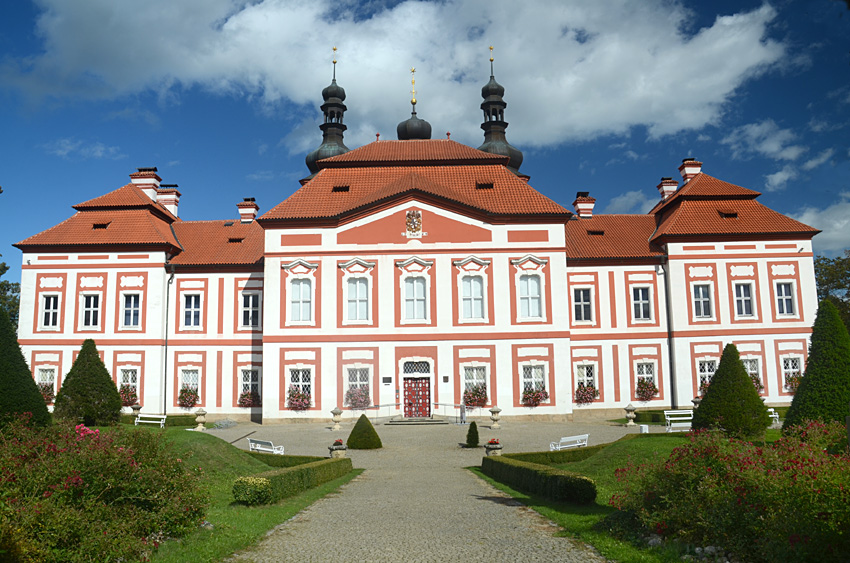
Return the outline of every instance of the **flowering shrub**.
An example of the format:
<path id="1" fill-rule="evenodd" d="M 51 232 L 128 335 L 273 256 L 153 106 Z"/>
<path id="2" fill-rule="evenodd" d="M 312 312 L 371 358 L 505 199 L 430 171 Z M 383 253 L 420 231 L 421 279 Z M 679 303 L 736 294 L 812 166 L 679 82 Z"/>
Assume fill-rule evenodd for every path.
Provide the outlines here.
<path id="1" fill-rule="evenodd" d="M 343 446 L 343 440 L 341 439 L 336 439 L 333 444 L 334 447 Z"/>
<path id="2" fill-rule="evenodd" d="M 466 407 L 475 408 L 480 408 L 486 405 L 487 401 L 487 389 L 485 384 L 478 384 L 465 389 L 463 396 L 463 403 Z"/>
<path id="3" fill-rule="evenodd" d="M 850 455 L 832 455 L 791 435 L 768 446 L 756 446 L 747 442 L 726 438 L 718 432 L 696 432 L 690 436 L 690 443 L 675 449 L 666 461 L 628 467 L 616 470 L 620 491 L 611 497 L 610 504 L 617 509 L 630 512 L 648 530 L 693 544 L 718 545 L 736 555 L 736 559 L 750 561 L 842 561 L 850 551 L 850 536 L 846 532 L 850 524 Z M 799 431 L 811 435 L 823 435 L 818 428 Z"/>
<path id="4" fill-rule="evenodd" d="M 46 404 L 50 404 L 53 403 L 55 396 L 53 383 L 45 382 L 36 384 Z"/>
<path id="5" fill-rule="evenodd" d="M 826 451 L 833 454 L 847 453 L 848 447 L 847 431 L 845 425 L 835 421 L 827 422 L 806 420 L 801 424 L 782 430 L 786 437 L 806 443 L 813 448 Z"/>
<path id="6" fill-rule="evenodd" d="M 184 385 L 181 389 L 178 395 L 178 405 L 184 408 L 190 408 L 199 402 L 199 395 L 196 388 Z"/>
<path id="7" fill-rule="evenodd" d="M 121 398 L 122 406 L 129 407 L 134 405 L 138 403 L 138 399 L 135 387 L 127 384 L 122 384 L 119 389 L 119 394 Z"/>
<path id="8" fill-rule="evenodd" d="M 499 439 L 495 438 L 491 438 L 487 443 L 487 445 L 493 446 L 494 445 L 500 445 Z"/>
<path id="9" fill-rule="evenodd" d="M 758 375 L 753 374 L 749 374 L 749 376 L 755 388 L 758 393 L 762 393 L 764 390 L 764 386 L 761 381 Z"/>
<path id="10" fill-rule="evenodd" d="M 794 394 L 796 394 L 798 388 L 800 384 L 802 379 L 802 375 L 787 375 L 784 387 L 787 392 Z"/>
<path id="11" fill-rule="evenodd" d="M 240 395 L 236 404 L 241 407 L 258 407 L 262 406 L 261 397 L 257 392 L 251 391 L 243 391 Z"/>
<path id="12" fill-rule="evenodd" d="M 195 529 L 204 517 L 207 501 L 200 489 L 200 471 L 186 467 L 173 455 L 168 444 L 159 433 L 117 428 L 102 432 L 84 426 L 56 425 L 43 429 L 34 429 L 17 420 L 0 431 L 0 474 L 2 478 L 0 509 L 0 543 L 20 561 L 134 561 L 148 558 L 162 537 L 177 537 Z"/>
<path id="13" fill-rule="evenodd" d="M 311 405 L 311 394 L 308 392 L 303 392 L 292 384 L 287 391 L 287 405 L 291 410 L 302 411 L 307 410 Z"/>
<path id="14" fill-rule="evenodd" d="M 351 387 L 346 391 L 343 404 L 355 410 L 363 410 L 371 406 L 371 399 L 368 385 L 360 387 Z"/>
<path id="15" fill-rule="evenodd" d="M 521 402 L 525 407 L 536 407 L 544 401 L 549 399 L 549 395 L 545 388 L 539 388 L 531 390 L 527 389 L 523 391 Z"/>
<path id="16" fill-rule="evenodd" d="M 659 392 L 657 387 L 652 379 L 644 378 L 640 378 L 637 382 L 635 395 L 641 401 L 648 401 L 654 398 Z"/>
<path id="17" fill-rule="evenodd" d="M 705 396 L 710 385 L 710 380 L 705 380 L 700 383 L 699 390 L 699 395 L 704 397 Z"/>
<path id="18" fill-rule="evenodd" d="M 574 399 L 577 404 L 587 404 L 593 402 L 599 395 L 598 391 L 593 384 L 584 385 L 580 384 L 575 391 Z"/>

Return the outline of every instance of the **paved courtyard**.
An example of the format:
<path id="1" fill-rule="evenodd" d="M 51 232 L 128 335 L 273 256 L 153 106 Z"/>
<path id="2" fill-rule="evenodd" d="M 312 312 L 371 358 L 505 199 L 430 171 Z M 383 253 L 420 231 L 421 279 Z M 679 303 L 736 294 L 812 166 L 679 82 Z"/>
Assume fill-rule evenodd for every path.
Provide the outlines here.
<path id="1" fill-rule="evenodd" d="M 469 427 L 452 424 L 439 426 L 392 426 L 380 423 L 375 426 L 385 446 L 377 451 L 348 450 L 354 466 L 367 470 L 336 493 L 320 500 L 277 528 L 253 548 L 237 555 L 236 561 L 365 561 L 384 562 L 407 561 L 605 561 L 592 548 L 553 534 L 560 528 L 471 474 L 465 467 L 479 464 L 485 450 L 460 448 Z M 549 442 L 562 436 L 589 433 L 589 446 L 614 441 L 625 434 L 639 431 L 603 423 L 593 424 L 503 421 L 503 429 L 490 430 L 489 420 L 478 423 L 481 443 L 494 436 L 501 440 L 505 453 L 548 449 Z M 339 432 L 331 432 L 330 424 L 309 423 L 266 426 L 247 424 L 209 432 L 247 450 L 246 435 L 284 445 L 288 454 L 327 456 L 327 447 L 336 437 L 347 438 L 354 421 L 347 421 Z"/>

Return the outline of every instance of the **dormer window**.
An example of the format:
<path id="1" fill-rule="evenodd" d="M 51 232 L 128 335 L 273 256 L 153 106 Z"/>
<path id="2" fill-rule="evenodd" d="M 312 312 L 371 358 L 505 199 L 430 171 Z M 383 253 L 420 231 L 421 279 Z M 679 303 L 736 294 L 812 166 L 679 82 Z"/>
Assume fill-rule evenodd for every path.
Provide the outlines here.
<path id="1" fill-rule="evenodd" d="M 587 233 L 591 236 L 600 236 L 604 235 L 604 230 L 588 230 Z"/>
<path id="2" fill-rule="evenodd" d="M 240 243 L 245 239 L 243 238 L 229 238 L 228 241 L 228 243 Z"/>
<path id="3" fill-rule="evenodd" d="M 738 218 L 738 214 L 737 211 L 731 210 L 718 210 L 718 212 L 721 218 L 726 219 L 734 219 Z"/>
<path id="4" fill-rule="evenodd" d="M 110 223 L 111 222 L 107 222 L 105 223 L 94 223 L 92 228 L 94 229 L 92 230 L 103 230 L 107 229 Z"/>
<path id="5" fill-rule="evenodd" d="M 493 189 L 495 185 L 491 182 L 478 182 L 476 185 L 476 189 Z"/>
<path id="6" fill-rule="evenodd" d="M 332 192 L 349 192 L 350 190 L 350 186 L 348 185 L 338 185 L 332 187 Z"/>

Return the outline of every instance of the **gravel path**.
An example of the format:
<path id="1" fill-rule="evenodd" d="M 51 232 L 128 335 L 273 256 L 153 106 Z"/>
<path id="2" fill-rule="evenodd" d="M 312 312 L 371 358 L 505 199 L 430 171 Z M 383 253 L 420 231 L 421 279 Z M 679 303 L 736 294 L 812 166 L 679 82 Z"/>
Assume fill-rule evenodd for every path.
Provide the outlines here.
<path id="1" fill-rule="evenodd" d="M 367 469 L 338 492 L 320 500 L 274 530 L 256 546 L 235 556 L 233 561 L 367 561 L 371 562 L 420 561 L 606 561 L 589 547 L 553 535 L 559 527 L 479 479 L 463 467 L 480 464 L 483 448 L 473 450 L 460 448 L 468 427 L 451 425 L 410 428 L 377 425 L 385 448 L 372 451 L 349 451 L 355 466 Z M 481 428 L 482 443 L 492 436 L 499 437 L 508 451 L 546 449 L 550 440 L 566 434 L 591 432 L 591 444 L 615 440 L 627 432 L 623 427 L 544 423 L 508 423 L 507 428 L 497 431 Z M 253 437 L 269 439 L 286 445 L 287 453 L 321 455 L 336 435 L 323 424 L 301 424 L 266 427 L 244 425 L 214 432 L 231 441 L 253 430 Z M 546 443 L 528 447 L 513 447 L 533 440 Z M 351 424 L 344 426 L 341 437 L 347 436 Z"/>

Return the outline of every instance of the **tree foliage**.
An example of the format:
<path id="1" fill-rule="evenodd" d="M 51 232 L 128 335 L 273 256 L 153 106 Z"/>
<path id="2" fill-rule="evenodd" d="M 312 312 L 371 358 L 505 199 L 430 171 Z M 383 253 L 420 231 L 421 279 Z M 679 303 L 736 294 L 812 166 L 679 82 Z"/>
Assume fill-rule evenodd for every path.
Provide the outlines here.
<path id="1" fill-rule="evenodd" d="M 365 414 L 362 414 L 352 430 L 346 442 L 347 447 L 351 449 L 377 449 L 382 448 L 382 442 L 374 427 Z"/>
<path id="2" fill-rule="evenodd" d="M 728 344 L 724 349 L 719 365 L 699 406 L 694 413 L 692 424 L 693 429 L 705 429 L 720 428 L 726 435 L 737 438 L 761 438 L 770 423 L 767 411 L 742 363 L 735 344 Z"/>
<path id="3" fill-rule="evenodd" d="M 811 420 L 844 422 L 846 417 L 850 412 L 850 355 L 850 335 L 839 317 L 838 311 L 830 299 L 821 300 L 813 328 L 809 354 L 805 372 L 785 418 L 783 429 Z"/>
<path id="4" fill-rule="evenodd" d="M 466 447 L 471 448 L 477 448 L 479 445 L 479 435 L 476 422 L 472 421 L 469 426 L 466 438 Z"/>
<path id="5" fill-rule="evenodd" d="M 75 421 L 81 418 L 85 425 L 108 425 L 118 422 L 122 404 L 118 390 L 109 373 L 99 356 L 94 340 L 88 339 L 83 342 L 81 350 L 65 379 L 54 403 L 54 415 L 58 418 Z"/>
<path id="6" fill-rule="evenodd" d="M 844 255 L 834 258 L 828 258 L 824 256 L 815 256 L 814 262 L 818 296 L 819 300 L 829 300 L 836 308 L 845 326 L 850 330 L 850 250 L 845 250 Z"/>
<path id="7" fill-rule="evenodd" d="M 0 308 L 5 310 L 14 326 L 17 327 L 18 323 L 19 307 L 20 283 L 14 283 L 7 280 L 0 280 Z M 0 262 L 0 278 L 10 269 L 5 262 Z"/>
<path id="8" fill-rule="evenodd" d="M 49 424 L 50 419 L 46 404 L 34 380 L 18 343 L 15 330 L 4 308 L 0 307 L 0 426 L 5 425 L 18 414 L 31 413 L 30 423 L 37 426 L 45 426 Z"/>

